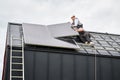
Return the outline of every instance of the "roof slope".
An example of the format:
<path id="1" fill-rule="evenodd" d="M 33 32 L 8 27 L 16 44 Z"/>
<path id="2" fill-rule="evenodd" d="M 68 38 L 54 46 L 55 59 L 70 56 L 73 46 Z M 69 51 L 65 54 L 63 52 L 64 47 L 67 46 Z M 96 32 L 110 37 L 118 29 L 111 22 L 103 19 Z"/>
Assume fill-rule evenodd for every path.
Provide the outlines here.
<path id="1" fill-rule="evenodd" d="M 10 23 L 9 25 L 8 32 L 8 36 L 9 34 L 8 38 L 11 39 L 9 38 L 11 34 L 15 37 L 20 37 L 22 35 L 21 32 L 22 30 L 23 32 L 23 33 L 25 44 L 35 45 L 44 46 L 49 46 L 54 47 L 65 48 L 78 49 L 77 45 L 73 42 L 72 37 L 76 36 L 79 34 L 75 32 L 75 31 L 70 28 L 70 23 L 65 23 L 50 25 L 42 25 L 30 24 L 26 23 L 20 24 Z M 92 40 L 95 44 L 95 49 L 97 50 L 95 50 L 82 46 L 81 47 L 79 51 L 79 52 L 87 54 L 96 54 L 103 55 L 116 56 L 120 56 L 120 35 L 119 35 L 104 33 L 90 32 L 92 35 Z M 19 43 L 19 41 L 17 41 L 13 44 L 16 45 L 20 44 Z M 22 27 L 23 29 L 23 30 L 21 29 Z"/>

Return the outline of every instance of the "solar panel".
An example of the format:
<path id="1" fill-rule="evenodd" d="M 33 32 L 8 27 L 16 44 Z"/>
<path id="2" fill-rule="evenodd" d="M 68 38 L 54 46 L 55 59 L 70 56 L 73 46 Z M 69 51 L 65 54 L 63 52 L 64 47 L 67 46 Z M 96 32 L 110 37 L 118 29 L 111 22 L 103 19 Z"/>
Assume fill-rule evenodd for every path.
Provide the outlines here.
<path id="1" fill-rule="evenodd" d="M 23 26 L 24 39 L 26 44 L 36 45 L 49 46 L 59 47 L 66 48 L 74 48 L 72 49 L 77 48 L 76 45 L 72 44 L 59 40 L 58 40 L 51 36 L 51 35 L 48 29 L 45 25 L 41 25 L 29 24 L 24 23 L 22 26 Z"/>
<path id="2" fill-rule="evenodd" d="M 109 45 L 105 40 L 103 41 L 99 41 L 99 43 L 103 46 L 108 46 L 108 47 L 112 45 Z"/>
<path id="3" fill-rule="evenodd" d="M 116 41 L 116 42 L 120 42 L 120 38 L 119 37 Z"/>
<path id="4" fill-rule="evenodd" d="M 96 49 L 102 50 L 105 49 L 101 46 L 95 46 Z"/>
<path id="5" fill-rule="evenodd" d="M 117 51 L 119 51 L 120 54 L 120 47 L 118 47 L 114 49 Z"/>
<path id="6" fill-rule="evenodd" d="M 71 28 L 71 24 L 69 22 L 67 23 L 63 23 L 59 24 L 49 25 L 46 27 L 48 28 L 50 32 L 53 37 L 58 37 L 69 36 L 78 35 L 78 33 Z"/>
<path id="7" fill-rule="evenodd" d="M 87 51 L 83 50 L 78 50 L 78 52 L 82 53 L 87 54 Z"/>
<path id="8" fill-rule="evenodd" d="M 101 34 L 95 33 L 91 33 L 94 38 L 101 38 L 100 35 Z"/>
<path id="9" fill-rule="evenodd" d="M 106 50 L 116 50 L 114 48 L 110 47 L 105 47 Z"/>
<path id="10" fill-rule="evenodd" d="M 105 39 L 106 41 L 110 41 L 113 42 L 113 41 L 110 36 L 111 35 L 101 35 L 101 37 Z"/>
<path id="11" fill-rule="evenodd" d="M 95 51 L 97 50 L 91 49 L 84 49 L 88 52 L 86 53 L 93 54 L 99 54 Z"/>
<path id="12" fill-rule="evenodd" d="M 120 45 L 120 42 L 117 43 Z"/>
<path id="13" fill-rule="evenodd" d="M 116 51 L 108 51 L 114 56 L 120 56 L 120 53 Z"/>
<path id="14" fill-rule="evenodd" d="M 104 50 L 96 50 L 102 55 L 110 55 L 108 51 Z"/>
<path id="15" fill-rule="evenodd" d="M 102 40 L 100 41 L 105 40 L 100 37 L 96 37 L 95 39 L 98 40 Z"/>
<path id="16" fill-rule="evenodd" d="M 111 36 L 111 40 L 112 39 L 116 42 L 120 42 L 120 37 L 118 36 Z"/>
<path id="17" fill-rule="evenodd" d="M 115 42 L 108 42 L 111 46 L 115 48 L 120 47 L 119 44 L 118 44 Z"/>

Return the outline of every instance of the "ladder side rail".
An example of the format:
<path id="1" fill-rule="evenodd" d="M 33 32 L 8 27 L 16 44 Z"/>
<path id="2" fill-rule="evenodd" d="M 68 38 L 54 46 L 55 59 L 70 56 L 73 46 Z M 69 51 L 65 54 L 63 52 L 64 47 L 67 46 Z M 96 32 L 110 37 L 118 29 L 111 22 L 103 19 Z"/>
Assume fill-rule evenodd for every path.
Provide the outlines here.
<path id="1" fill-rule="evenodd" d="M 13 36 L 11 34 L 10 39 L 10 80 L 12 80 L 12 42 L 13 44 L 12 40 Z"/>
<path id="2" fill-rule="evenodd" d="M 22 60 L 23 66 L 22 64 L 23 69 L 22 67 L 23 71 L 23 75 L 21 76 L 23 76 L 23 80 L 25 80 L 24 71 L 24 40 L 22 35 Z"/>

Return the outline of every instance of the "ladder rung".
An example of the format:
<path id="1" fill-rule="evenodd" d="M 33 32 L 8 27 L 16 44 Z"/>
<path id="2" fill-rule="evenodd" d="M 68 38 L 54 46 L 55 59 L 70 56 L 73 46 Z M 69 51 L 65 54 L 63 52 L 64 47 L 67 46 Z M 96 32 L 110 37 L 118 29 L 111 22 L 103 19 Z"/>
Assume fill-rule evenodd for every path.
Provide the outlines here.
<path id="1" fill-rule="evenodd" d="M 12 58 L 23 58 L 20 56 L 12 56 Z"/>
<path id="2" fill-rule="evenodd" d="M 20 38 L 13 38 L 13 40 L 23 40 Z"/>
<path id="3" fill-rule="evenodd" d="M 23 76 L 12 76 L 12 78 L 23 78 Z"/>
<path id="4" fill-rule="evenodd" d="M 24 63 L 11 63 L 14 64 L 19 64 L 17 65 L 21 64 L 22 65 Z"/>
<path id="5" fill-rule="evenodd" d="M 22 47 L 22 45 L 20 44 L 18 44 L 13 46 L 17 47 Z"/>
<path id="6" fill-rule="evenodd" d="M 12 69 L 12 71 L 24 71 L 21 69 Z"/>
<path id="7" fill-rule="evenodd" d="M 22 48 L 22 44 L 18 43 L 20 44 L 14 44 L 11 46 Z"/>
<path id="8" fill-rule="evenodd" d="M 11 50 L 14 52 L 22 52 L 22 50 Z"/>

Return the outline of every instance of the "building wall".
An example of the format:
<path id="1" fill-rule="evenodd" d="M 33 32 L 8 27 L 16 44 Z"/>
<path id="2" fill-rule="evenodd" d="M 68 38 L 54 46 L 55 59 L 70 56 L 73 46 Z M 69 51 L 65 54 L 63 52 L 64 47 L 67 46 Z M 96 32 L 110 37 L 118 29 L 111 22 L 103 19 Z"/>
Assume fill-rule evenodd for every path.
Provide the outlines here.
<path id="1" fill-rule="evenodd" d="M 76 54 L 68 54 L 68 51 L 65 55 L 65 51 L 64 53 L 59 52 L 45 51 L 29 50 L 25 50 L 25 80 L 95 80 L 95 77 L 96 79 L 97 80 L 120 80 L 120 75 L 119 77 L 120 71 L 120 58 L 114 58 L 102 57 L 98 57 L 96 58 L 96 62 L 97 66 L 96 67 L 97 70 L 95 73 L 95 57 L 93 56 L 88 56 Z M 96 72 L 96 78 L 95 75 Z"/>
<path id="2" fill-rule="evenodd" d="M 95 80 L 95 57 L 93 56 L 84 55 L 80 54 L 70 53 L 64 50 L 60 52 L 56 51 L 52 51 L 37 50 L 25 49 L 25 80 Z M 96 57 L 96 76 L 96 80 L 120 80 L 120 58 L 110 57 Z M 5 66 L 6 64 L 5 72 L 3 80 L 9 80 L 9 65 L 9 58 L 10 53 L 9 49 L 7 49 L 6 54 L 6 61 Z"/>
<path id="3" fill-rule="evenodd" d="M 2 76 L 2 80 L 10 80 L 10 52 L 7 46 L 5 53 L 4 62 L 3 72 Z"/>

